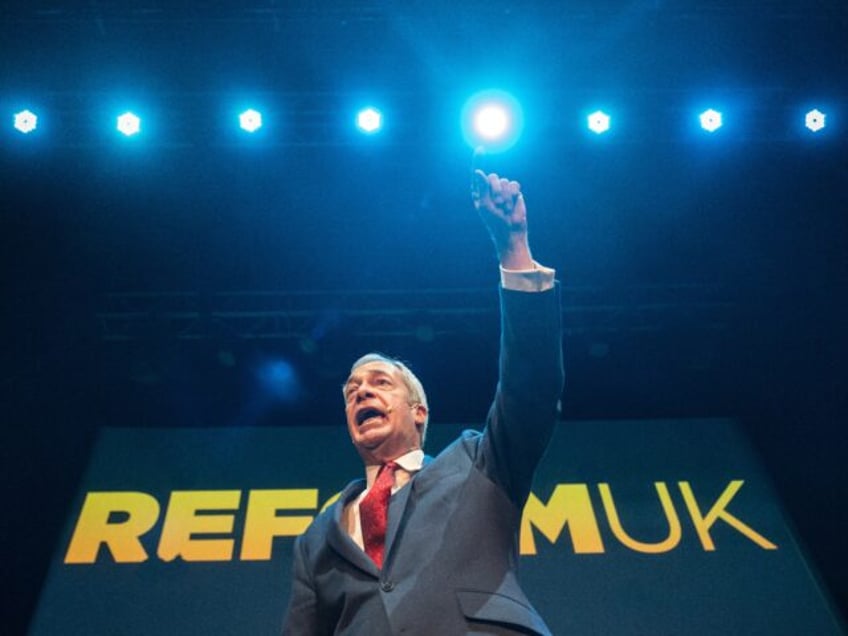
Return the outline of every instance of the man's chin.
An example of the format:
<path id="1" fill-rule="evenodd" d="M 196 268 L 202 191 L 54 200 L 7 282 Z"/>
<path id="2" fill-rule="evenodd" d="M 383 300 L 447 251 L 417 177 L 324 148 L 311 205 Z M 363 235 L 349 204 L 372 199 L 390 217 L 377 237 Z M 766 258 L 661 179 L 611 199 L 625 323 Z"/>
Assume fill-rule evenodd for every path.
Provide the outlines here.
<path id="1" fill-rule="evenodd" d="M 369 431 L 369 432 L 360 436 L 354 440 L 354 445 L 359 449 L 370 452 L 371 451 L 377 450 L 388 440 L 389 436 L 376 431 Z"/>

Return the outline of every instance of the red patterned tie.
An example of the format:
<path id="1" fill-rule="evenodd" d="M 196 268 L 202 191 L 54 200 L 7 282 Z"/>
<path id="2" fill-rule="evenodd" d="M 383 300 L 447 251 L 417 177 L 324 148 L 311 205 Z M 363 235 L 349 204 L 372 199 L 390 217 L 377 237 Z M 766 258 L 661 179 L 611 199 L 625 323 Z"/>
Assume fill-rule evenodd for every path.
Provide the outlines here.
<path id="1" fill-rule="evenodd" d="M 395 462 L 388 462 L 381 467 L 372 488 L 359 505 L 360 517 L 365 553 L 374 561 L 378 568 L 382 567 L 384 552 L 389 500 L 394 482 L 394 473 L 398 466 Z"/>

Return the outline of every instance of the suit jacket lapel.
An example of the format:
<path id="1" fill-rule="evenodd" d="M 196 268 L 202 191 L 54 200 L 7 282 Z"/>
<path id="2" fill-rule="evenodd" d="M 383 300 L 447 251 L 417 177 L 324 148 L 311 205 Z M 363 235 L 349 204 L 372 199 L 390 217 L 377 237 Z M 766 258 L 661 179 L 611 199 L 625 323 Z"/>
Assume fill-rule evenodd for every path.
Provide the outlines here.
<path id="1" fill-rule="evenodd" d="M 386 533 L 385 550 L 385 555 L 388 555 L 397 535 L 406 511 L 410 494 L 413 488 L 414 479 L 407 484 L 393 495 L 390 500 Z"/>
<path id="2" fill-rule="evenodd" d="M 356 544 L 348 534 L 343 523 L 343 517 L 344 509 L 348 503 L 352 501 L 361 493 L 365 486 L 364 480 L 356 480 L 348 485 L 344 490 L 332 510 L 332 521 L 329 525 L 327 540 L 329 545 L 342 557 L 360 569 L 376 577 L 379 573 L 373 561 Z"/>
<path id="3" fill-rule="evenodd" d="M 406 523 L 408 505 L 411 494 L 419 485 L 419 478 L 424 467 L 428 465 L 432 459 L 430 456 L 425 456 L 422 469 L 415 473 L 405 487 L 396 492 L 390 499 L 387 529 L 386 533 L 385 556 L 385 560 L 388 561 L 390 552 L 396 539 Z"/>

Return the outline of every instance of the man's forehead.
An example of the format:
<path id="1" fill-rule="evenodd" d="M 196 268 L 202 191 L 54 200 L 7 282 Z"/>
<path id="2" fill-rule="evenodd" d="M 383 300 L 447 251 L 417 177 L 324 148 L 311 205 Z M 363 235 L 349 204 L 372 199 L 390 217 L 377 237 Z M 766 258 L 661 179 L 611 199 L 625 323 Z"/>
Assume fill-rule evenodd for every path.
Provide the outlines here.
<path id="1" fill-rule="evenodd" d="M 362 364 L 352 369 L 351 373 L 346 383 L 354 381 L 358 378 L 366 375 L 378 373 L 384 373 L 388 375 L 395 376 L 399 375 L 400 371 L 395 365 L 390 362 L 381 360 L 374 360 Z"/>

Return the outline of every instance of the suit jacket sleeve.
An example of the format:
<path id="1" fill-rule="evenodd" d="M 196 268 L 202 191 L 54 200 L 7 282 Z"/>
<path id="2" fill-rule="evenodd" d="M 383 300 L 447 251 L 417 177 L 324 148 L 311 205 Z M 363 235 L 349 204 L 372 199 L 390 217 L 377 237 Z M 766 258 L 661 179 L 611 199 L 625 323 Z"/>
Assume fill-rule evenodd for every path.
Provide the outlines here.
<path id="1" fill-rule="evenodd" d="M 293 567 L 292 586 L 285 623 L 282 632 L 282 636 L 294 636 L 306 634 L 319 634 L 318 619 L 316 597 L 308 567 L 308 561 L 304 552 L 306 548 L 304 538 L 301 536 L 296 539 L 293 554 Z"/>
<path id="2" fill-rule="evenodd" d="M 489 413 L 477 463 L 486 474 L 503 488 L 518 507 L 522 507 L 529 493 L 535 469 L 542 457 L 555 427 L 564 377 L 562 357 L 562 335 L 559 284 L 552 289 L 542 292 L 524 292 L 501 289 L 501 349 L 499 363 L 499 380 L 494 400 Z"/>

